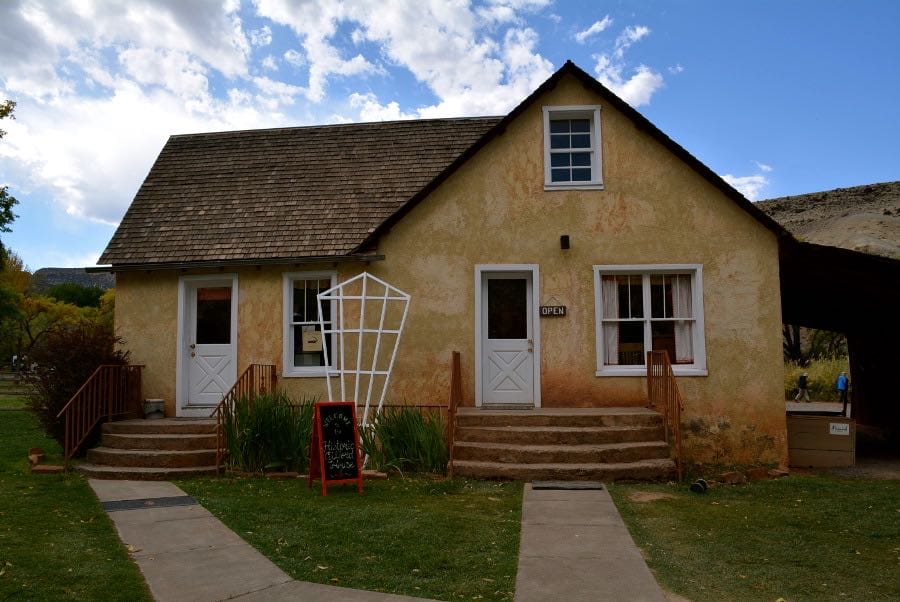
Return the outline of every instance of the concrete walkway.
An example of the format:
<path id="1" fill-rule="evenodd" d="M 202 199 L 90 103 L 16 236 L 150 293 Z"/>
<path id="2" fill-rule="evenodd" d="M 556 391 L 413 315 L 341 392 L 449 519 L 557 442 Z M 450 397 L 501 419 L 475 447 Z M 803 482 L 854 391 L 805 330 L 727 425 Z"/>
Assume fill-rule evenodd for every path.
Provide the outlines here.
<path id="1" fill-rule="evenodd" d="M 597 490 L 552 489 L 553 483 L 529 485 L 524 489 L 521 538 L 516 586 L 516 602 L 563 600 L 568 602 L 616 600 L 639 601 L 663 601 L 667 599 L 646 564 L 623 522 L 606 488 Z M 536 486 L 546 486 L 551 488 L 537 490 Z"/>
<path id="2" fill-rule="evenodd" d="M 244 541 L 183 491 L 170 482 L 90 480 L 90 484 L 115 524 L 121 539 L 125 543 L 146 579 L 154 599 L 160 602 L 209 602 L 227 599 L 247 601 L 263 601 L 314 600 L 324 602 L 394 602 L 411 601 L 415 598 L 295 581 L 269 560 Z"/>
<path id="3" fill-rule="evenodd" d="M 89 482 L 141 570 L 157 602 L 209 602 L 227 599 L 250 601 L 314 600 L 324 602 L 402 602 L 422 599 L 296 581 L 252 547 L 179 488 L 170 482 L 91 480 Z M 568 602 L 613 600 L 658 601 L 666 600 L 629 534 L 605 488 L 597 490 L 540 489 L 525 484 L 520 552 L 516 586 L 517 602 L 564 600 Z"/>

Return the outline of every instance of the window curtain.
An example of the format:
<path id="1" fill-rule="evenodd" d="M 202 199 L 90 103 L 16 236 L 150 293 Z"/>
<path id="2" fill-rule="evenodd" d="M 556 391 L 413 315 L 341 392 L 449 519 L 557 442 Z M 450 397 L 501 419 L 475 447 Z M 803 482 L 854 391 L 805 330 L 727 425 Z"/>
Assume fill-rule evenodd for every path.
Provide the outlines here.
<path id="1" fill-rule="evenodd" d="M 618 285 L 617 276 L 603 276 L 601 280 L 601 289 L 603 309 L 602 316 L 604 320 L 614 320 L 619 318 Z M 605 364 L 610 365 L 618 365 L 619 323 L 615 322 L 610 323 L 604 321 L 602 326 Z"/>
<path id="2" fill-rule="evenodd" d="M 673 310 L 675 321 L 674 327 L 676 363 L 693 363 L 692 325 L 693 321 L 691 279 L 690 275 L 675 275 L 672 280 L 673 292 Z"/>

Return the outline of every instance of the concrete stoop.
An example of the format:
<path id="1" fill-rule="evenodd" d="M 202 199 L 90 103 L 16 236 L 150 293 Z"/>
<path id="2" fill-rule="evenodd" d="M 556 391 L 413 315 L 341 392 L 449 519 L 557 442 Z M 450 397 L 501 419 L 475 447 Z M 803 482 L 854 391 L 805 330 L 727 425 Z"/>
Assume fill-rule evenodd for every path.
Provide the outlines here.
<path id="1" fill-rule="evenodd" d="M 459 409 L 454 449 L 453 473 L 462 476 L 524 480 L 655 480 L 671 478 L 676 470 L 664 437 L 663 419 L 659 413 L 640 407 L 620 408 L 504 410 Z"/>
<path id="2" fill-rule="evenodd" d="M 77 465 L 76 469 L 92 478 L 103 479 L 148 480 L 167 480 L 195 476 L 215 474 L 216 441 L 214 420 L 190 419 L 162 419 L 158 420 L 129 420 L 105 423 L 102 427 L 102 437 L 100 446 L 87 451 L 86 463 Z"/>

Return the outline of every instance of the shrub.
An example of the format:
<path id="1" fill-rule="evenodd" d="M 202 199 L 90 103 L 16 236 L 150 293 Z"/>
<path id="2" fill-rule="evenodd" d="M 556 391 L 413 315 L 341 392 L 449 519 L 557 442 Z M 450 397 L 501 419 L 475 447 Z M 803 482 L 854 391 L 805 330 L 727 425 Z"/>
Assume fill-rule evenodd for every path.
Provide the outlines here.
<path id="1" fill-rule="evenodd" d="M 303 472 L 308 469 L 309 452 L 313 415 L 313 400 L 305 399 L 297 403 L 283 393 L 269 393 L 251 399 L 240 398 L 227 410 L 225 422 L 225 434 L 228 453 L 228 463 L 231 467 L 250 472 L 280 471 L 281 470 Z"/>
<path id="2" fill-rule="evenodd" d="M 35 392 L 28 403 L 37 414 L 46 432 L 62 444 L 64 436 L 64 421 L 56 417 L 64 406 L 100 365 L 105 364 L 123 365 L 128 363 L 128 353 L 115 348 L 124 341 L 114 335 L 111 329 L 95 322 L 82 321 L 75 324 L 58 325 L 50 329 L 32 346 L 27 360 L 35 367 L 26 375 L 26 379 L 33 387 Z"/>
<path id="3" fill-rule="evenodd" d="M 361 430 L 362 453 L 369 455 L 369 467 L 381 470 L 393 469 L 401 471 L 445 473 L 449 457 L 449 450 L 444 437 L 445 423 L 439 414 L 424 413 L 412 406 L 385 407 L 380 416 L 367 428 Z"/>
<path id="4" fill-rule="evenodd" d="M 797 381 L 800 374 L 804 371 L 808 373 L 808 388 L 811 401 L 839 401 L 839 395 L 835 388 L 837 377 L 841 371 L 849 371 L 849 361 L 847 356 L 832 358 L 823 358 L 810 361 L 809 365 L 803 368 L 792 362 L 785 363 L 785 393 L 786 399 L 793 399 L 797 392 Z"/>

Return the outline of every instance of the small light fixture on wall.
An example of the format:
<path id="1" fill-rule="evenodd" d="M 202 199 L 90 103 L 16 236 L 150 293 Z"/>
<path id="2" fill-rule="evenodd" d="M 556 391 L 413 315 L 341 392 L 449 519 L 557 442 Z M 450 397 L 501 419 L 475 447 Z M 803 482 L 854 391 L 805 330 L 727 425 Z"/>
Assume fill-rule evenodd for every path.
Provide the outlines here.
<path id="1" fill-rule="evenodd" d="M 560 248 L 563 250 L 568 250 L 570 247 L 570 239 L 569 235 L 564 235 L 560 236 Z"/>

